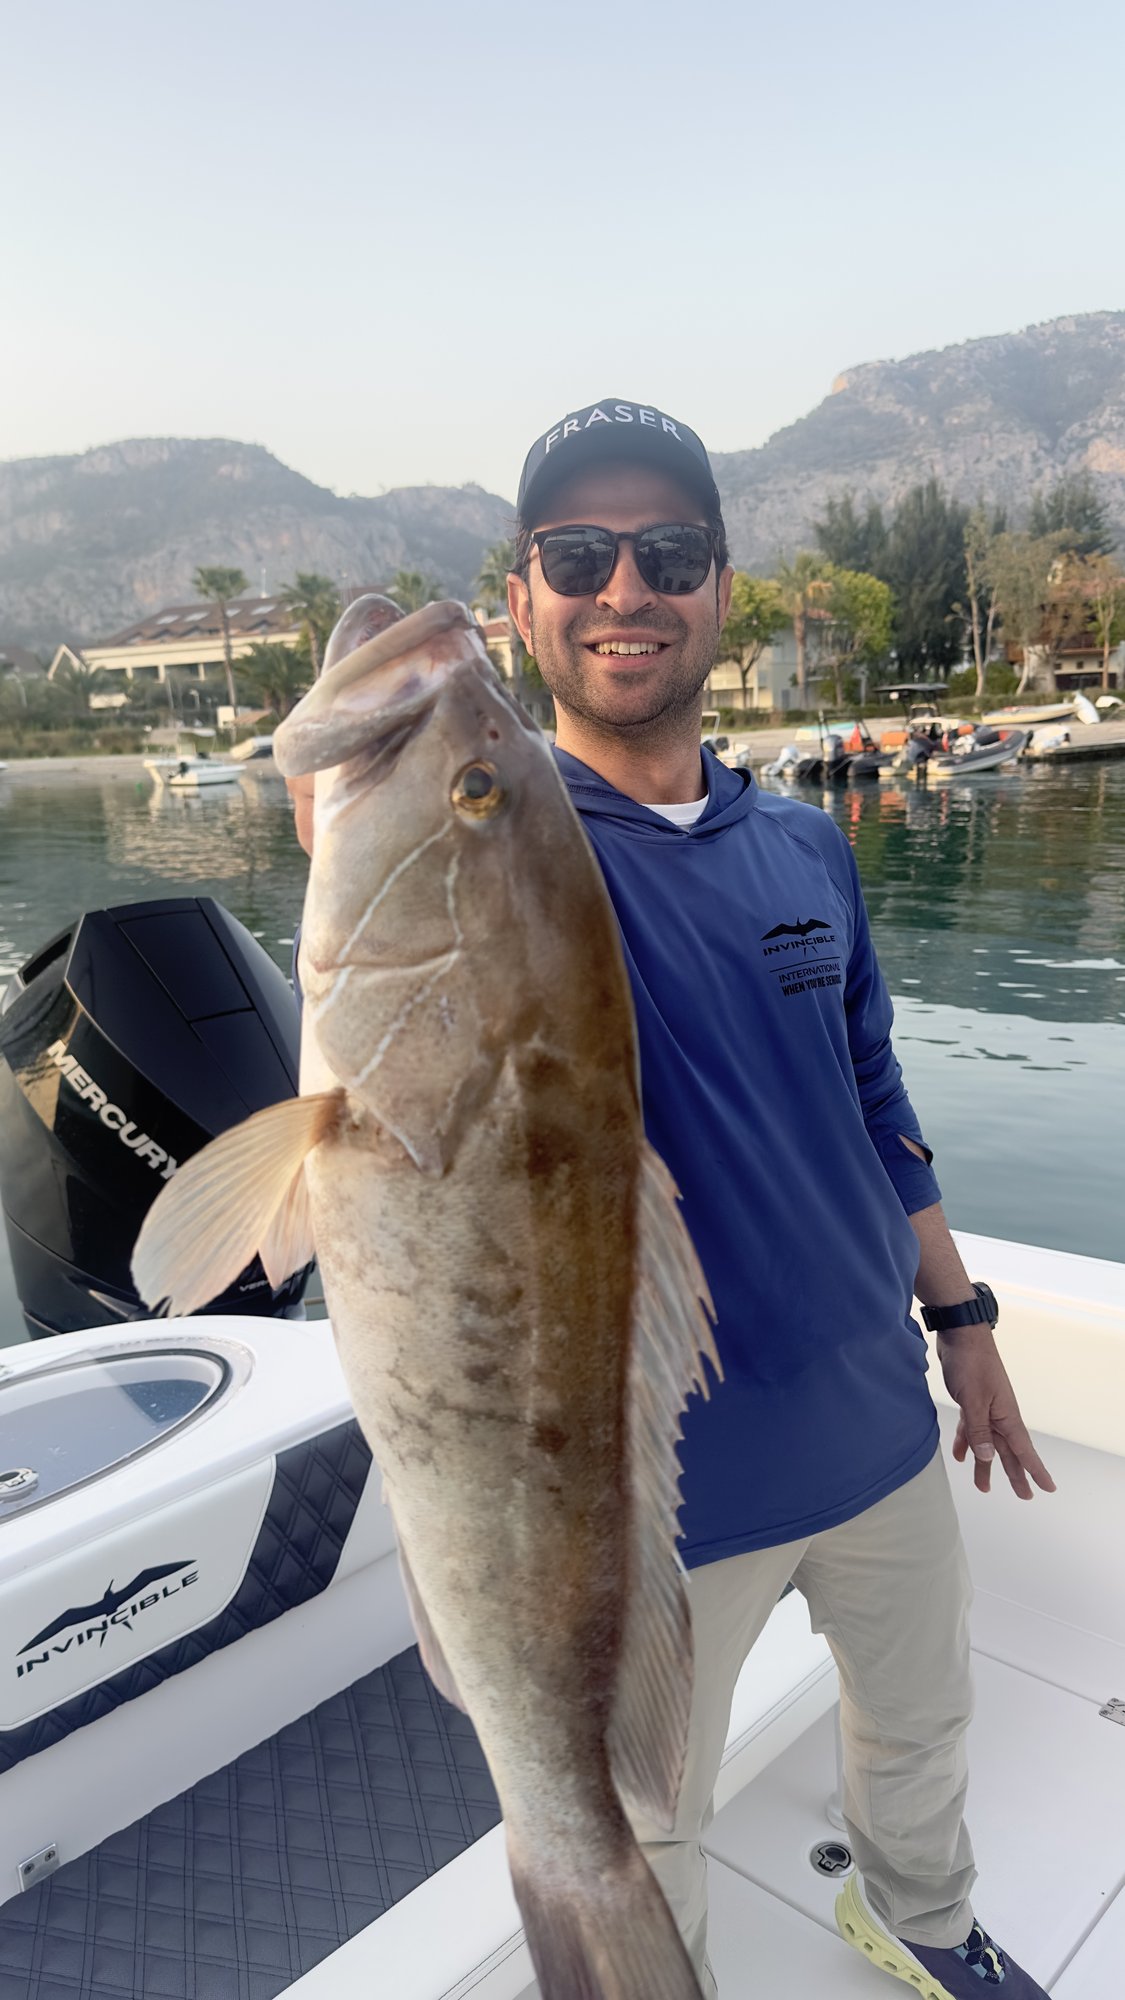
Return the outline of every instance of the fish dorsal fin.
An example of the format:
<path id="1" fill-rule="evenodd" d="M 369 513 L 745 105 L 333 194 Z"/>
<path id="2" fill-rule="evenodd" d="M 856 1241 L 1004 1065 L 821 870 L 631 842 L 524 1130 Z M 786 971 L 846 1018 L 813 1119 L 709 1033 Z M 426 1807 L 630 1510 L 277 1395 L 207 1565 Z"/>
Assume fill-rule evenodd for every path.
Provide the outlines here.
<path id="1" fill-rule="evenodd" d="M 708 1394 L 704 1358 L 722 1376 L 711 1325 L 714 1314 L 706 1281 L 680 1212 L 673 1180 L 655 1151 L 645 1147 L 639 1188 L 636 1302 L 629 1379 L 629 1449 L 632 1516 L 629 1583 L 621 1674 L 609 1736 L 614 1775 L 624 1800 L 666 1830 L 672 1827 L 684 1767 L 692 1688 L 691 1623 L 682 1569 L 675 1551 L 680 1466 L 676 1453 L 682 1409 L 693 1386 Z"/>
<path id="2" fill-rule="evenodd" d="M 314 1250 L 303 1168 L 306 1155 L 336 1128 L 344 1112 L 346 1092 L 337 1089 L 314 1096 L 295 1097 L 265 1109 L 224 1133 L 181 1166 L 148 1211 L 134 1249 L 131 1271 L 139 1294 L 152 1306 L 167 1297 L 172 1317 L 193 1313 L 226 1290 L 259 1252 L 273 1286 L 311 1260 Z"/>

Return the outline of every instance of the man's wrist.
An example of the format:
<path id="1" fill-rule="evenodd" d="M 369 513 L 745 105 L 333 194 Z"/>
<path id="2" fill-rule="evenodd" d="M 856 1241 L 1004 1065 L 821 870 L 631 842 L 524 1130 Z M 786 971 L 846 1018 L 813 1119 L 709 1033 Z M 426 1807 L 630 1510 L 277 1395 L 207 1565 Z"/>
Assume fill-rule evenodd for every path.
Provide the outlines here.
<path id="1" fill-rule="evenodd" d="M 972 1296 L 960 1302 L 941 1306 L 922 1306 L 922 1317 L 929 1331 L 943 1334 L 969 1327 L 984 1325 L 993 1330 L 998 1321 L 998 1305 L 990 1288 L 981 1281 L 973 1285 Z"/>

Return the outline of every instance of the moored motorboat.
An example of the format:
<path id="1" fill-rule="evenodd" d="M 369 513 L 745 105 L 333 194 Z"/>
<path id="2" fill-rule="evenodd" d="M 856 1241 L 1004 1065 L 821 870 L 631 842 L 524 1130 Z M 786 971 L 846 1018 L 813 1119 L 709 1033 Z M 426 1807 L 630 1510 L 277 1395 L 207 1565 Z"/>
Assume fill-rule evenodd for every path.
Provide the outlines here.
<path id="1" fill-rule="evenodd" d="M 144 765 L 159 785 L 164 785 L 174 789 L 194 789 L 237 783 L 241 775 L 239 766 L 220 760 L 211 759 L 205 752 L 185 756 L 144 760 Z"/>
<path id="2" fill-rule="evenodd" d="M 931 782 L 974 775 L 994 770 L 1015 763 L 1025 748 L 1028 738 L 1028 731 L 1012 729 L 1003 731 L 982 727 L 971 735 L 959 738 L 950 750 L 935 751 L 925 766 L 927 779 Z"/>
<path id="3" fill-rule="evenodd" d="M 229 754 L 230 760 L 242 765 L 265 761 L 272 761 L 273 751 L 273 735 L 254 735 L 234 745 Z"/>
<path id="4" fill-rule="evenodd" d="M 1013 728 L 1027 728 L 1070 721 L 1075 715 L 1075 701 L 1069 698 L 1065 701 L 1038 705 L 1011 705 L 984 713 L 980 719 L 984 724 L 1004 729 Z"/>

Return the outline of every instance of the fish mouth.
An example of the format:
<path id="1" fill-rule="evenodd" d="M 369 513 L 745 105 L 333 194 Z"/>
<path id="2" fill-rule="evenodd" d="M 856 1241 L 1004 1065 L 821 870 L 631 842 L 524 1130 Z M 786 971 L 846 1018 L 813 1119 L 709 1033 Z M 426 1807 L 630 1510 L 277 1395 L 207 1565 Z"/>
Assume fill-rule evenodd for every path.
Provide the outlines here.
<path id="1" fill-rule="evenodd" d="M 444 686 L 458 670 L 470 665 L 492 672 L 475 620 L 463 605 L 450 601 L 432 604 L 383 630 L 329 667 L 274 735 L 274 756 L 280 772 L 288 777 L 363 761 L 365 781 L 392 768 L 403 748 L 431 712 Z"/>

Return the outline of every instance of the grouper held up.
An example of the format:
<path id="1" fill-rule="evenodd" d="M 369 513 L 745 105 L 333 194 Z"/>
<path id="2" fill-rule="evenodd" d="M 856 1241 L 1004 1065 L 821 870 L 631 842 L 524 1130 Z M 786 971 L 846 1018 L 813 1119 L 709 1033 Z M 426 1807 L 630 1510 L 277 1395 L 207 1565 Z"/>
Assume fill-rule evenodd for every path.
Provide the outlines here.
<path id="1" fill-rule="evenodd" d="M 275 758 L 287 776 L 315 772 L 314 848 L 299 953 L 304 999 L 300 1094 L 223 1135 L 181 1168 L 148 1213 L 133 1270 L 141 1295 L 187 1314 L 221 1292 L 259 1251 L 273 1284 L 316 1253 L 353 1406 L 385 1480 L 423 1659 L 438 1688 L 472 1717 L 501 1800 L 515 1892 L 545 2000 L 695 2000 L 699 1989 L 666 1904 L 632 1834 L 625 1807 L 633 1804 L 670 1828 L 683 1767 L 692 1675 L 690 1621 L 675 1549 L 679 1413 L 693 1384 L 707 1390 L 704 1356 L 717 1372 L 706 1288 L 667 1172 L 643 1136 L 632 1003 L 611 903 L 545 740 L 508 695 L 464 606 L 438 602 L 404 619 L 384 599 L 352 605 L 331 643 L 324 675 L 275 734 Z"/>

